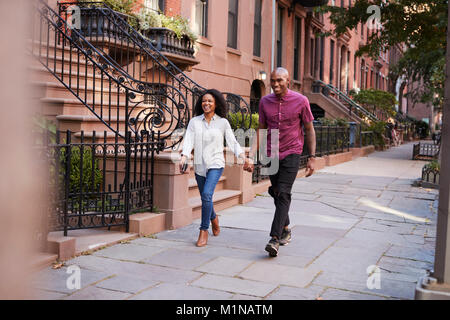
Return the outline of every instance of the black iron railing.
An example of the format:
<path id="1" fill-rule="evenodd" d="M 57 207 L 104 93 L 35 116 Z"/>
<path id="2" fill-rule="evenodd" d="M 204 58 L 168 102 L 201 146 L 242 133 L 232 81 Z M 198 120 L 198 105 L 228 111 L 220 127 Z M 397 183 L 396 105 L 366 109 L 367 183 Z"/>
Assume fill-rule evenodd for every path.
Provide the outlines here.
<path id="1" fill-rule="evenodd" d="M 355 115 L 362 119 L 367 119 L 371 121 L 377 121 L 378 117 L 374 113 L 367 110 L 363 107 L 358 104 L 349 97 L 344 93 L 332 85 L 324 82 L 320 80 L 314 80 L 312 87 L 314 93 L 321 93 L 328 97 L 330 96 L 338 101 L 342 104 L 347 107 L 349 114 L 350 115 L 354 114 Z"/>
<path id="2" fill-rule="evenodd" d="M 133 139 L 140 140 L 140 132 L 158 132 L 168 142 L 165 148 L 171 148 L 181 143 L 181 137 L 173 133 L 176 129 L 185 128 L 190 118 L 187 101 L 185 97 L 178 89 L 169 83 L 147 82 L 132 78 L 126 69 L 87 40 L 75 29 L 71 29 L 67 22 L 41 0 L 38 0 L 36 9 L 37 15 L 33 25 L 33 32 L 31 42 L 31 53 L 86 107 L 109 129 L 124 139 L 128 131 L 132 133 Z"/>
<path id="3" fill-rule="evenodd" d="M 130 74 L 130 78 L 147 83 L 163 83 L 177 89 L 186 99 L 191 107 L 194 106 L 199 96 L 206 88 L 198 84 L 191 79 L 157 48 L 157 41 L 145 37 L 131 26 L 124 15 L 113 10 L 103 3 L 78 3 L 59 3 L 59 10 L 62 16 L 69 19 L 73 13 L 71 8 L 74 4 L 89 11 L 91 15 L 102 17 L 102 24 L 113 30 L 111 39 L 107 38 L 105 32 L 97 33 L 88 39 L 91 43 L 95 43 L 97 48 L 103 48 L 103 55 L 107 57 L 110 61 L 114 61 L 116 65 L 120 66 L 124 73 Z M 249 104 L 241 96 L 231 93 L 225 92 L 224 95 L 228 104 L 229 112 L 234 113 L 238 112 L 242 114 L 242 121 L 239 127 L 243 129 L 248 129 L 247 123 L 251 123 L 251 116 Z M 71 32 L 71 30 L 66 30 L 66 32 Z"/>
<path id="4" fill-rule="evenodd" d="M 314 126 L 316 137 L 316 156 L 321 157 L 333 154 L 342 153 L 350 150 L 350 127 L 346 126 L 326 126 L 315 122 Z M 270 163 L 266 165 L 257 162 L 254 169 L 252 179 L 252 183 L 258 183 L 269 178 L 269 176 L 262 174 L 263 168 L 270 166 Z M 307 160 L 310 153 L 305 143 L 301 157 L 300 169 L 306 168 Z M 305 140 L 306 142 L 306 135 Z"/>
<path id="5" fill-rule="evenodd" d="M 131 138 L 131 131 L 124 140 L 116 133 L 112 142 L 106 131 L 98 135 L 94 132 L 90 138 L 85 138 L 83 130 L 79 142 L 75 142 L 74 133 L 68 131 L 64 133 L 57 132 L 52 138 L 47 135 L 45 145 L 50 165 L 50 184 L 53 190 L 52 204 L 59 221 L 59 229 L 64 231 L 66 237 L 69 230 L 120 226 L 125 226 L 128 233 L 129 221 L 129 214 L 136 210 L 145 209 L 150 212 L 154 206 L 153 192 L 154 170 L 154 156 L 164 149 L 164 143 L 162 139 L 154 134 L 143 133 L 139 142 Z"/>

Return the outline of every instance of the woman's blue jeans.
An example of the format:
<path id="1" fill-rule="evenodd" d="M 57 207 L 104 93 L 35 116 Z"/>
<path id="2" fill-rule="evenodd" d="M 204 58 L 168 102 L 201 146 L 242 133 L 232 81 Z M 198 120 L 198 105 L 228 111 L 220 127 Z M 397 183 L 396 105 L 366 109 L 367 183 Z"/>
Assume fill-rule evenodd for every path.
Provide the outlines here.
<path id="1" fill-rule="evenodd" d="M 209 230 L 210 221 L 216 219 L 216 214 L 213 207 L 213 201 L 212 201 L 215 188 L 223 172 L 224 168 L 218 169 L 209 169 L 205 177 L 195 174 L 196 181 L 201 195 L 202 205 L 202 214 L 200 230 Z"/>

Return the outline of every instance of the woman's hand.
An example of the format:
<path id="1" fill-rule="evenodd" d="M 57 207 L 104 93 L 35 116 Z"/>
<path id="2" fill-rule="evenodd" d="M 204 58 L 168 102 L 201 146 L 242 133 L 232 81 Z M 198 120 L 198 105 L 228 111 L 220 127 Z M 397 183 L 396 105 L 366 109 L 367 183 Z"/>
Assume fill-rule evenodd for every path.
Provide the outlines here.
<path id="1" fill-rule="evenodd" d="M 189 172 L 189 166 L 187 164 L 187 157 L 183 155 L 182 154 L 181 159 L 179 164 L 180 172 L 182 173 L 187 172 L 185 171 Z M 183 168 L 186 164 L 186 170 L 184 171 L 183 172 Z"/>
<path id="2" fill-rule="evenodd" d="M 244 166 L 243 169 L 249 172 L 253 172 L 254 168 L 254 164 L 252 159 L 248 158 L 245 158 Z"/>

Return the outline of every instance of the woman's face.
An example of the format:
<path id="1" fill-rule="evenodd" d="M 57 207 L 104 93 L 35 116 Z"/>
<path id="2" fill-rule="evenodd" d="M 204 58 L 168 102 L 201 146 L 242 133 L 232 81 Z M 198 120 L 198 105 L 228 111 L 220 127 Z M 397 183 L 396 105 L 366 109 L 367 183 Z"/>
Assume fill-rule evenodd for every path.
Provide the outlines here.
<path id="1" fill-rule="evenodd" d="M 214 97 L 210 94 L 205 94 L 202 98 L 202 108 L 205 114 L 214 113 L 215 111 L 216 106 Z"/>

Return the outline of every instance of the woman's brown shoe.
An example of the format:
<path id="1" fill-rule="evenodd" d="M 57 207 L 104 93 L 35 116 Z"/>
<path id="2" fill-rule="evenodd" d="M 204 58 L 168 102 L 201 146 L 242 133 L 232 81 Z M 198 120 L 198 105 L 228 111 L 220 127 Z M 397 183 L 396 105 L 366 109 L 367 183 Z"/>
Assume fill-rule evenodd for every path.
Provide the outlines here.
<path id="1" fill-rule="evenodd" d="M 218 236 L 220 232 L 219 221 L 218 217 L 216 215 L 216 218 L 212 220 L 211 219 L 212 227 L 212 231 L 214 236 Z"/>
<path id="2" fill-rule="evenodd" d="M 206 230 L 200 230 L 199 236 L 198 240 L 196 244 L 197 247 L 202 247 L 207 245 L 208 235 L 208 231 Z"/>

